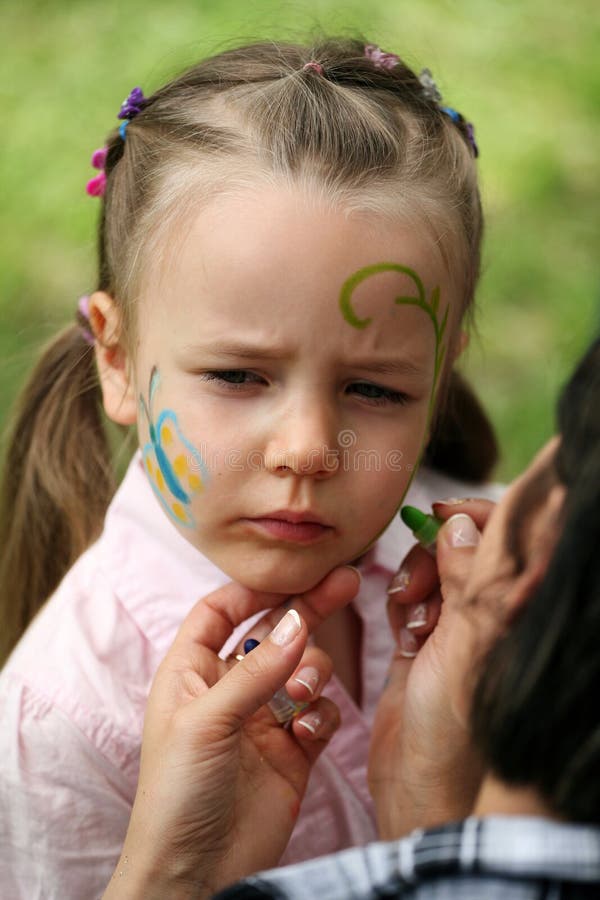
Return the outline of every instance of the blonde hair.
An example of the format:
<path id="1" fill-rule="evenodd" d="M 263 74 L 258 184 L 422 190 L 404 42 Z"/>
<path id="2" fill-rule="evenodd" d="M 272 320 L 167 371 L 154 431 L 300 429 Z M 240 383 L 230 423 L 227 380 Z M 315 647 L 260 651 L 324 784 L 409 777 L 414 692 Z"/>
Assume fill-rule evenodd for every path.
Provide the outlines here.
<path id="1" fill-rule="evenodd" d="M 456 314 L 461 320 L 471 307 L 479 272 L 483 223 L 473 150 L 465 122 L 453 122 L 423 88 L 416 74 L 400 60 L 393 68 L 380 67 L 366 55 L 362 40 L 325 38 L 310 46 L 265 42 L 229 50 L 199 63 L 149 97 L 140 113 L 128 125 L 124 141 L 116 128 L 109 136 L 105 169 L 107 180 L 100 216 L 98 289 L 111 295 L 120 308 L 127 335 L 135 329 L 134 302 L 152 260 L 156 260 L 175 217 L 213 193 L 262 177 L 313 186 L 343 206 L 416 221 L 431 229 L 451 275 L 460 279 L 462 307 Z M 77 556 L 98 536 L 114 486 L 110 446 L 106 437 L 93 356 L 75 325 L 52 342 L 29 381 L 15 422 L 13 442 L 9 450 L 0 527 L 0 616 L 3 624 L 0 662 Z M 437 466 L 479 480 L 487 474 L 496 456 L 493 433 L 474 396 L 454 373 L 429 458 Z M 447 418 L 455 399 L 462 403 L 460 429 Z M 475 441 L 466 451 L 467 437 Z"/>

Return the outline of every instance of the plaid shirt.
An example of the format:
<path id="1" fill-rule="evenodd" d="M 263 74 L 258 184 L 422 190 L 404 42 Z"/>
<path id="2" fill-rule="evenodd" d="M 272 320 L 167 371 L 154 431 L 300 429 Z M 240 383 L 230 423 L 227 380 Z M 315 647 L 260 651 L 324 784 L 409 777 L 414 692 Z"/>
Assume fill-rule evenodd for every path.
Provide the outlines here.
<path id="1" fill-rule="evenodd" d="M 277 900 L 374 900 L 378 898 L 396 898 L 410 900 L 585 900 L 600 899 L 600 827 L 565 824 L 538 818 L 512 817 L 495 817 L 483 819 L 470 818 L 464 821 L 425 831 L 417 831 L 397 842 L 377 843 L 260 874 L 247 879 L 220 893 L 215 900 L 250 900 L 262 898 Z"/>

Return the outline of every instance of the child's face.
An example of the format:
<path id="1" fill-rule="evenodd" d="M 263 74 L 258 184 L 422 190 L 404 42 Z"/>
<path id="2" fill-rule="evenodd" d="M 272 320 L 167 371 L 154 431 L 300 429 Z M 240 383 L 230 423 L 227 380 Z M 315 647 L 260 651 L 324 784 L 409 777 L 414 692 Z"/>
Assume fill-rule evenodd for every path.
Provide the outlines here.
<path id="1" fill-rule="evenodd" d="M 337 565 L 356 559 L 393 517 L 407 489 L 426 436 L 436 372 L 436 356 L 447 338 L 435 334 L 452 299 L 448 276 L 432 244 L 413 229 L 331 209 L 297 190 L 269 189 L 214 201 L 179 227 L 175 235 L 176 251 L 144 291 L 139 307 L 135 378 L 140 401 L 138 427 L 148 473 L 164 508 L 184 536 L 232 578 L 252 588 L 290 593 L 306 590 Z M 406 267 L 422 281 L 426 306 L 395 302 L 396 298 L 419 298 L 418 279 L 398 268 L 363 274 L 341 294 L 344 285 L 359 269 L 383 263 Z M 440 291 L 439 307 L 432 313 L 431 302 L 437 287 Z"/>

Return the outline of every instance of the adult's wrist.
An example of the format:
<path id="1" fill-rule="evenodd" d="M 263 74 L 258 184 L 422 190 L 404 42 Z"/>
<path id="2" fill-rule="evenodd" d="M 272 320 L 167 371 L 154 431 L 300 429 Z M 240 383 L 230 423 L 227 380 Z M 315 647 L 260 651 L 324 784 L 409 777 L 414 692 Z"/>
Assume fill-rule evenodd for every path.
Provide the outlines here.
<path id="1" fill-rule="evenodd" d="M 460 765 L 445 768 L 442 772 L 431 769 L 420 771 L 415 767 L 403 777 L 399 777 L 394 783 L 381 785 L 371 784 L 371 791 L 375 803 L 378 832 L 380 840 L 394 840 L 405 836 L 417 828 L 427 828 L 462 819 L 471 813 L 481 784 L 482 772 L 478 759 L 472 756 L 468 768 L 462 759 Z"/>
<path id="2" fill-rule="evenodd" d="M 196 878 L 186 878 L 168 871 L 168 867 L 162 868 L 124 850 L 101 900 L 206 900 L 212 896 L 218 888 Z"/>

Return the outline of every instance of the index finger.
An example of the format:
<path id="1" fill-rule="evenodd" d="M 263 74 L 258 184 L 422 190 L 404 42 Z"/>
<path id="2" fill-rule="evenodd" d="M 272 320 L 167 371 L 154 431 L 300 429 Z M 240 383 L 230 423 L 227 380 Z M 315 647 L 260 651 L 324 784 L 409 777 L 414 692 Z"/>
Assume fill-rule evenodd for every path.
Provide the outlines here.
<path id="1" fill-rule="evenodd" d="M 242 646 L 248 638 L 253 637 L 260 640 L 273 629 L 287 610 L 292 607 L 298 612 L 307 625 L 308 633 L 311 634 L 320 624 L 337 610 L 347 605 L 357 593 L 361 577 L 359 571 L 348 565 L 332 570 L 317 586 L 302 594 L 290 595 L 283 604 L 265 615 L 242 639 Z"/>
<path id="2" fill-rule="evenodd" d="M 235 582 L 229 582 L 198 601 L 184 620 L 173 643 L 173 648 L 191 644 L 197 644 L 217 653 L 235 628 L 246 620 L 262 610 L 279 605 L 285 598 L 285 594 L 254 591 Z"/>
<path id="3" fill-rule="evenodd" d="M 305 621 L 310 631 L 335 610 L 348 603 L 356 594 L 360 581 L 359 573 L 351 567 L 345 566 L 332 571 L 315 587 L 304 594 L 289 600 L 290 595 L 252 590 L 234 582 L 225 585 L 199 601 L 185 619 L 172 647 L 181 647 L 193 643 L 218 653 L 237 626 L 262 611 L 279 607 L 288 599 L 286 607 L 293 605 Z M 274 626 L 283 613 L 280 609 L 274 617 L 264 617 Z"/>
<path id="4" fill-rule="evenodd" d="M 438 567 L 434 556 L 417 543 L 413 545 L 404 558 L 388 589 L 388 608 L 393 609 L 398 606 L 407 606 L 424 601 L 439 585 Z M 464 513 L 474 520 L 478 528 L 482 530 L 496 505 L 493 501 L 476 498 L 448 502 L 442 501 L 434 502 L 431 506 L 436 517 L 444 521 L 459 513 Z"/>
<path id="5" fill-rule="evenodd" d="M 481 498 L 467 498 L 462 500 L 449 502 L 439 501 L 433 503 L 432 508 L 435 516 L 445 521 L 457 514 L 464 514 L 470 517 L 475 523 L 480 531 L 482 531 L 495 507 L 497 504 L 493 501 Z"/>
<path id="6" fill-rule="evenodd" d="M 437 562 L 434 556 L 418 544 L 414 544 L 403 560 L 388 589 L 388 597 L 387 612 L 392 631 L 395 635 L 405 623 L 407 608 L 426 603 L 437 597 L 439 589 L 439 575 Z M 482 531 L 496 504 L 492 501 L 480 498 L 467 498 L 460 500 L 432 502 L 432 509 L 435 516 L 444 521 L 459 513 L 464 513 L 474 520 L 478 528 Z"/>

